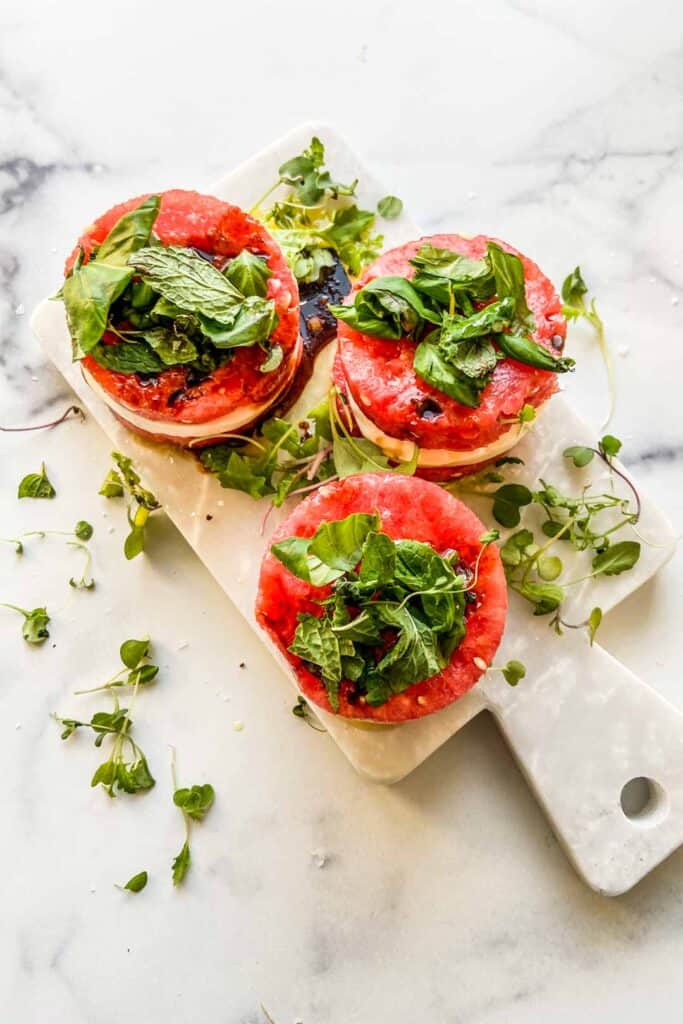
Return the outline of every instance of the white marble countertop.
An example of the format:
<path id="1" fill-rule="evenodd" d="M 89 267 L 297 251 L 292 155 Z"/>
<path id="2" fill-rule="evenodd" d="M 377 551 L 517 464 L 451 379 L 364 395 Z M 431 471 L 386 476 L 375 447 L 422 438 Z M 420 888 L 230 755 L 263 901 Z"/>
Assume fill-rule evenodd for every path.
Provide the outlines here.
<path id="1" fill-rule="evenodd" d="M 290 715 L 292 697 L 276 666 L 170 524 L 159 516 L 145 558 L 124 562 L 122 516 L 95 493 L 108 465 L 109 444 L 95 425 L 71 422 L 50 433 L 0 435 L 0 536 L 39 527 L 68 528 L 80 517 L 94 522 L 95 592 L 74 592 L 65 585 L 76 555 L 54 541 L 34 542 L 18 564 L 10 546 L 1 552 L 1 599 L 50 608 L 52 640 L 36 651 L 22 643 L 16 618 L 0 612 L 0 696 L 4 895 L 0 947 L 2 1024 L 116 1024 L 123 1019 L 150 1024 L 257 1024 L 262 1002 L 277 1024 L 359 1024 L 576 1022 L 599 1008 L 601 1021 L 678 1020 L 683 987 L 680 965 L 683 853 L 679 852 L 629 894 L 611 902 L 586 890 L 567 863 L 491 721 L 480 716 L 400 786 L 380 789 L 356 777 L 332 743 Z M 615 351 L 619 400 L 613 430 L 625 440 L 624 459 L 680 528 L 683 521 L 683 431 L 678 382 L 683 314 L 681 163 L 683 151 L 682 12 L 669 2 L 581 4 L 519 0 L 478 5 L 436 3 L 422 19 L 414 4 L 369 5 L 350 0 L 340 21 L 318 4 L 166 5 L 9 2 L 0 17 L 0 345 L 2 425 L 39 421 L 70 400 L 29 333 L 28 310 L 58 282 L 63 258 L 83 224 L 117 200 L 150 189 L 205 184 L 302 120 L 321 116 L 339 126 L 427 229 L 482 230 L 506 238 L 534 256 L 556 281 L 579 262 L 599 301 Z M 111 801 L 87 784 L 98 754 L 83 736 L 62 745 L 49 711 L 95 711 L 98 704 L 69 694 L 110 675 L 121 639 L 147 630 L 163 666 L 158 685 L 139 700 L 138 729 L 158 781 L 152 795 Z M 626 633 L 618 608 L 602 627 L 602 644 L 682 708 L 678 609 L 683 593 L 681 557 L 629 601 L 642 611 L 642 630 Z M 182 841 L 182 823 L 170 800 L 169 744 L 176 745 L 181 781 L 215 783 L 217 806 L 193 837 L 194 864 L 183 891 L 170 887 L 169 863 Z M 589 338 L 574 334 L 581 365 L 568 390 L 573 403 L 596 424 L 604 407 L 603 371 Z M 44 459 L 59 494 L 53 503 L 16 502 L 15 484 Z M 145 867 L 152 877 L 145 892 L 133 898 L 113 887 Z"/>

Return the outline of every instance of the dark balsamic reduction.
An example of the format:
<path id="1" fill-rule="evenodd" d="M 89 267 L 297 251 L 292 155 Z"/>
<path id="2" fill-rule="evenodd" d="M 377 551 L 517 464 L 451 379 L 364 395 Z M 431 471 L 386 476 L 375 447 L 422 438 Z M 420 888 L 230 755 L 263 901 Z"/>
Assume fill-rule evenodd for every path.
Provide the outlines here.
<path id="1" fill-rule="evenodd" d="M 335 261 L 334 266 L 324 269 L 318 282 L 300 285 L 300 331 L 303 342 L 303 354 L 299 368 L 291 384 L 274 409 L 269 410 L 268 415 L 282 417 L 289 410 L 299 397 L 312 375 L 316 355 L 331 341 L 336 337 L 337 327 L 337 319 L 329 312 L 328 305 L 340 303 L 351 290 L 351 283 L 342 264 L 337 255 L 333 253 Z"/>

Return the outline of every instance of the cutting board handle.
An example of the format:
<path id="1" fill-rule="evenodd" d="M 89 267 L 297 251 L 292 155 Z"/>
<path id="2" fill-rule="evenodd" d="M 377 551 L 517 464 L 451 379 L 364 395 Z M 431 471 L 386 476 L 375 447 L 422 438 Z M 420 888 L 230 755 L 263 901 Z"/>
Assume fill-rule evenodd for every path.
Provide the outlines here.
<path id="1" fill-rule="evenodd" d="M 683 715 L 599 646 L 590 647 L 584 636 L 566 635 L 558 641 L 554 663 L 547 664 L 548 646 L 526 642 L 527 650 L 517 652 L 527 666 L 527 675 L 512 694 L 499 673 L 491 673 L 484 684 L 488 708 L 495 716 L 523 772 L 577 871 L 593 889 L 611 897 L 627 891 L 683 842 Z"/>

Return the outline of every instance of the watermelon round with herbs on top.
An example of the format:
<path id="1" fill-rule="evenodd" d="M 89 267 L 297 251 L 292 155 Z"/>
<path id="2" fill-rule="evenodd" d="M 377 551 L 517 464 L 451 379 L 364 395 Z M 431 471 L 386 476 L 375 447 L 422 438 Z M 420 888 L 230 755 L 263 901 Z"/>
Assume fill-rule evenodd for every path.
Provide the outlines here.
<path id="1" fill-rule="evenodd" d="M 503 569 L 496 546 L 486 542 L 484 525 L 463 503 L 433 483 L 399 474 L 359 474 L 324 486 L 302 502 L 280 526 L 271 541 L 280 557 L 269 550 L 262 563 L 256 607 L 257 619 L 292 665 L 304 695 L 322 708 L 349 718 L 381 723 L 398 723 L 439 711 L 467 692 L 491 663 L 503 633 L 507 607 L 507 593 Z M 463 614 L 460 632 L 454 633 L 455 645 L 442 669 L 405 687 L 397 683 L 411 658 L 425 656 L 422 648 L 412 652 L 410 643 L 430 645 L 430 636 L 448 613 L 438 597 L 436 605 L 422 606 L 416 590 L 404 603 L 414 609 L 417 622 L 402 621 L 396 611 L 405 591 L 391 582 L 372 591 L 372 579 L 365 589 L 365 603 L 354 604 L 354 573 L 322 586 L 298 576 L 280 560 L 289 552 L 290 565 L 298 566 L 299 548 L 324 525 L 343 523 L 340 547 L 348 545 L 349 518 L 363 518 L 379 516 L 372 530 L 397 542 L 396 552 L 404 542 L 419 542 L 408 550 L 418 591 L 422 585 L 419 576 L 435 554 L 446 560 L 458 578 L 456 599 Z M 324 602 L 337 590 L 346 597 L 346 610 L 336 609 L 352 623 L 375 602 L 392 602 L 390 614 L 381 616 L 381 636 L 374 647 L 356 643 L 355 654 L 363 653 L 366 671 L 400 644 L 406 655 L 381 680 L 370 683 L 345 678 L 333 686 L 324 680 L 320 667 L 311 662 L 317 655 L 314 643 L 307 650 L 296 640 L 302 617 L 315 635 L 314 618 L 326 615 Z M 367 555 L 360 553 L 360 575 L 362 580 Z M 346 663 L 358 677 L 358 664 L 351 659 Z M 350 634 L 346 625 L 336 633 L 338 639 Z M 392 553 L 379 562 L 385 566 Z M 442 579 L 438 586 L 451 586 Z"/>
<path id="2" fill-rule="evenodd" d="M 233 204 L 191 191 L 173 190 L 162 193 L 149 237 L 126 247 L 123 256 L 106 252 L 110 233 L 154 197 L 140 196 L 113 207 L 85 230 L 66 264 L 67 281 L 91 261 L 126 265 L 140 248 L 159 247 L 190 257 L 182 271 L 195 276 L 198 261 L 229 277 L 229 267 L 236 258 L 257 257 L 255 287 L 246 288 L 247 308 L 251 313 L 263 302 L 272 316 L 272 330 L 257 341 L 231 347 L 226 325 L 200 316 L 202 296 L 184 299 L 183 280 L 173 293 L 164 286 L 161 295 L 175 295 L 177 304 L 154 305 L 159 298 L 154 281 L 147 296 L 141 287 L 134 296 L 130 287 L 114 299 L 100 341 L 86 352 L 78 351 L 78 326 L 84 289 L 70 288 L 76 298 L 69 307 L 67 287 L 63 291 L 74 346 L 87 379 L 123 421 L 138 432 L 182 444 L 205 444 L 226 429 L 243 429 L 264 414 L 290 384 L 301 360 L 297 285 L 276 242 L 262 225 Z M 150 352 L 143 333 L 162 326 L 171 342 Z M 141 373 L 121 363 L 121 354 L 143 359 Z M 92 295 L 86 292 L 85 303 L 93 303 Z M 140 283 L 137 269 L 132 284 Z M 201 282 L 210 289 L 215 281 Z M 243 278 L 234 278 L 239 289 Z"/>
<path id="3" fill-rule="evenodd" d="M 368 422 L 359 424 L 361 433 L 383 446 L 382 434 L 399 441 L 416 443 L 422 451 L 418 472 L 436 472 L 438 478 L 461 474 L 463 466 L 444 464 L 442 470 L 429 454 L 454 452 L 482 456 L 469 460 L 478 466 L 463 464 L 468 473 L 489 459 L 486 449 L 510 434 L 509 448 L 516 442 L 515 420 L 526 405 L 539 409 L 557 390 L 557 373 L 508 358 L 499 360 L 475 407 L 466 406 L 420 377 L 413 367 L 417 342 L 408 336 L 395 340 L 371 336 L 341 321 L 338 326 L 338 350 L 334 370 L 335 383 L 354 415 L 354 407 Z M 480 235 L 470 238 L 452 233 L 421 238 L 384 253 L 367 269 L 356 284 L 347 304 L 370 282 L 380 277 L 397 276 L 412 280 L 417 268 L 410 262 L 426 245 L 474 260 L 486 258 L 488 243 L 493 243 L 505 252 L 519 257 L 523 268 L 525 299 L 534 322 L 531 339 L 555 357 L 561 356 L 566 334 L 566 324 L 558 294 L 553 285 L 534 262 L 505 243 Z M 477 311 L 496 298 L 496 294 L 484 302 L 474 303 Z"/>

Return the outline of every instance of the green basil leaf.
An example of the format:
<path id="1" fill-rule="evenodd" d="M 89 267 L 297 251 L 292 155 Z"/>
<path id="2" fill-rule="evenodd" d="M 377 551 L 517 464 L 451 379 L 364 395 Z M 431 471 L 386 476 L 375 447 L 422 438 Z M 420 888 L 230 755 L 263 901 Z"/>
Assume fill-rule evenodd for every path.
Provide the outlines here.
<path id="1" fill-rule="evenodd" d="M 454 251 L 426 244 L 422 246 L 410 262 L 418 270 L 412 280 L 415 289 L 448 309 L 452 295 L 459 302 L 465 295 L 471 300 L 483 301 L 492 297 L 495 293 L 495 280 L 488 258 L 477 260 L 466 257 Z"/>
<path id="2" fill-rule="evenodd" d="M 127 267 L 118 267 L 92 260 L 77 269 L 63 282 L 62 293 L 72 344 L 74 361 L 80 359 L 91 351 L 101 339 L 106 327 L 111 306 L 123 292 L 132 279 L 133 271 Z"/>
<path id="3" fill-rule="evenodd" d="M 377 531 L 381 525 L 378 514 L 354 513 L 344 519 L 321 524 L 310 541 L 309 552 L 330 568 L 342 572 L 350 571 L 358 565 L 365 542 L 371 531 Z"/>
<path id="4" fill-rule="evenodd" d="M 123 374 L 133 374 L 137 373 L 154 374 L 162 372 L 165 368 L 165 364 L 153 349 L 143 343 L 118 342 L 111 344 L 98 343 L 92 350 L 90 354 L 97 363 L 106 369 Z"/>
<path id="5" fill-rule="evenodd" d="M 235 307 L 241 305 L 245 298 L 217 268 L 192 251 L 180 246 L 142 248 L 129 257 L 128 264 L 148 284 L 170 302 L 186 311 L 219 321 L 231 323 L 234 319 Z"/>
<path id="6" fill-rule="evenodd" d="M 209 338 L 213 345 L 222 350 L 265 343 L 277 326 L 278 319 L 274 301 L 252 296 L 243 301 L 228 324 L 221 323 L 200 313 L 199 317 L 202 333 Z"/>
<path id="7" fill-rule="evenodd" d="M 383 218 L 391 220 L 399 217 L 403 209 L 403 202 L 397 197 L 391 195 L 387 195 L 379 200 L 377 204 L 377 209 L 379 213 Z"/>
<path id="8" fill-rule="evenodd" d="M 508 297 L 492 303 L 482 309 L 467 317 L 445 317 L 440 336 L 440 343 L 442 347 L 462 340 L 480 337 L 494 332 L 499 333 L 512 322 L 515 312 L 514 301 Z"/>
<path id="9" fill-rule="evenodd" d="M 113 266 L 125 267 L 129 256 L 134 252 L 149 245 L 152 230 L 158 215 L 162 196 L 155 195 L 147 198 L 136 208 L 123 215 L 111 230 L 97 251 L 95 259 L 99 263 L 105 262 Z"/>
<path id="10" fill-rule="evenodd" d="M 510 296 L 514 301 L 516 319 L 528 329 L 533 329 L 535 325 L 534 317 L 526 302 L 524 268 L 520 256 L 504 251 L 497 243 L 489 242 L 487 246 L 488 257 L 495 277 L 497 295 L 499 300 Z"/>
<path id="11" fill-rule="evenodd" d="M 268 289 L 268 281 L 272 275 L 271 271 L 266 260 L 245 249 L 232 259 L 223 271 L 224 276 L 229 280 L 242 295 L 249 296 L 265 297 Z"/>
<path id="12" fill-rule="evenodd" d="M 522 363 L 537 368 L 557 373 L 573 371 L 576 362 L 572 359 L 567 357 L 557 357 L 531 338 L 523 335 L 501 333 L 496 335 L 496 344 L 505 355 Z"/>
<path id="13" fill-rule="evenodd" d="M 56 496 L 56 491 L 46 474 L 45 464 L 41 462 L 41 469 L 40 473 L 31 473 L 23 477 L 18 486 L 17 494 L 18 498 L 51 499 Z"/>
<path id="14" fill-rule="evenodd" d="M 613 545 L 595 557 L 592 562 L 593 575 L 617 575 L 632 568 L 639 559 L 641 551 L 641 543 L 634 541 L 622 541 Z"/>
<path id="15" fill-rule="evenodd" d="M 463 375 L 445 359 L 437 345 L 427 341 L 423 341 L 417 346 L 414 357 L 413 367 L 417 376 L 433 387 L 442 392 L 461 404 L 471 408 L 476 408 L 480 403 L 480 389 L 473 384 L 471 380 Z"/>
<path id="16" fill-rule="evenodd" d="M 330 312 L 361 333 L 389 340 L 396 340 L 419 333 L 426 323 L 439 324 L 442 317 L 425 305 L 421 297 L 409 281 L 399 276 L 387 276 L 374 279 L 356 294 L 353 305 L 347 306 L 329 305 Z"/>

